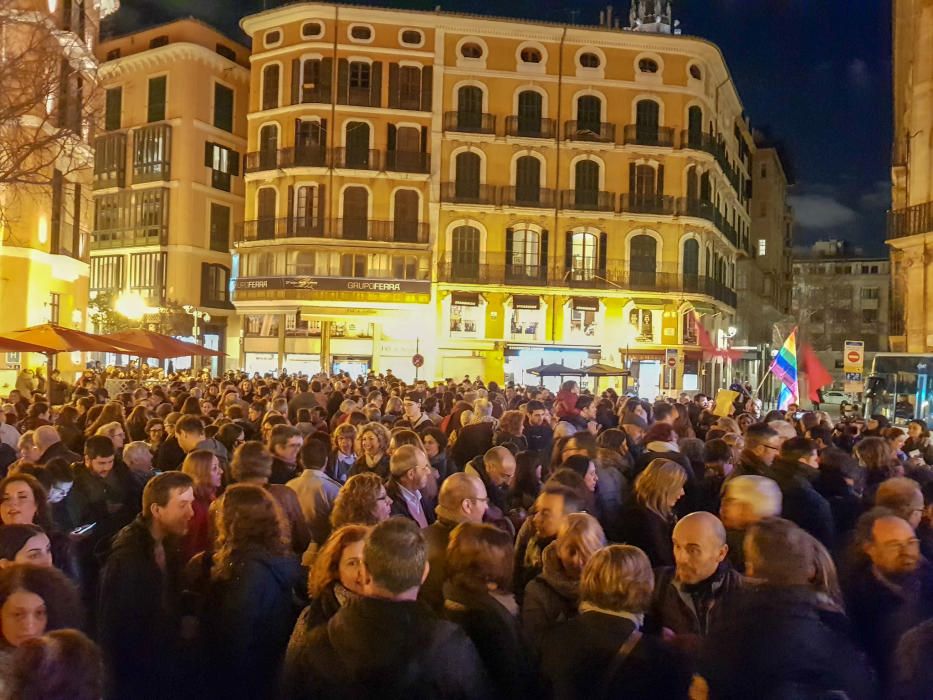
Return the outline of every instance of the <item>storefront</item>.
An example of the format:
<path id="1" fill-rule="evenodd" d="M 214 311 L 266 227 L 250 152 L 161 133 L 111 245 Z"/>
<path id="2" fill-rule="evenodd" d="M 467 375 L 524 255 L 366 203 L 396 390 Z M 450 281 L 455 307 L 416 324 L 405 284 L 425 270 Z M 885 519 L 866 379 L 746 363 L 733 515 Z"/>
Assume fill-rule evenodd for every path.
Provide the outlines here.
<path id="1" fill-rule="evenodd" d="M 505 307 L 506 314 L 505 331 L 506 340 L 516 342 L 540 342 L 545 340 L 545 336 L 547 313 L 547 306 L 542 301 L 541 297 L 536 295 L 517 295 L 512 295 Z"/>
<path id="2" fill-rule="evenodd" d="M 540 378 L 527 371 L 543 364 L 562 364 L 569 368 L 578 369 L 599 361 L 600 349 L 596 347 L 554 346 L 540 345 L 522 345 L 511 343 L 506 345 L 505 354 L 505 382 L 513 382 L 519 385 L 543 385 L 556 392 L 564 379 L 557 377 Z M 588 378 L 576 378 L 582 385 L 587 385 Z"/>

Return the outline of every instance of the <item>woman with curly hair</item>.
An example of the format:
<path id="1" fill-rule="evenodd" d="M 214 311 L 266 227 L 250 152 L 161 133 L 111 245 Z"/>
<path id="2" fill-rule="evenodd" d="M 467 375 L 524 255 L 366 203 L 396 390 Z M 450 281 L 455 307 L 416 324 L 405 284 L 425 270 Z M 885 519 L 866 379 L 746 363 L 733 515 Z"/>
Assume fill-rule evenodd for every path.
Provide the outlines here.
<path id="1" fill-rule="evenodd" d="M 363 561 L 363 549 L 364 541 L 371 528 L 361 525 L 346 525 L 333 532 L 317 555 L 308 575 L 308 594 L 311 602 L 302 612 L 296 624 L 289 642 L 289 655 L 303 647 L 307 634 L 316 627 L 325 623 L 342 607 L 364 594 L 365 572 Z"/>
<path id="2" fill-rule="evenodd" d="M 386 492 L 385 485 L 382 479 L 374 473 L 365 473 L 351 476 L 337 496 L 331 514 L 331 524 L 334 530 L 348 524 L 374 525 L 390 518 L 392 500 Z"/>
<path id="3" fill-rule="evenodd" d="M 27 640 L 18 649 L 13 658 L 12 675 L 9 686 L 9 697 L 22 698 L 67 698 L 71 700 L 99 700 L 104 694 L 104 670 L 100 651 L 96 644 L 81 632 L 73 629 L 55 630 L 43 636 Z"/>
<path id="4" fill-rule="evenodd" d="M 362 426 L 358 431 L 358 438 L 360 449 L 356 452 L 360 455 L 350 471 L 349 476 L 370 472 L 375 472 L 381 479 L 387 479 L 389 475 L 389 466 L 390 458 L 388 452 L 390 437 L 390 432 L 383 424 L 371 422 Z"/>
<path id="5" fill-rule="evenodd" d="M 300 585 L 301 573 L 298 561 L 291 552 L 286 520 L 276 500 L 260 485 L 238 484 L 227 489 L 219 504 L 216 526 L 218 531 L 206 606 L 203 617 L 206 647 L 210 662 L 207 666 L 215 672 L 213 688 L 218 697 L 241 698 L 263 697 L 275 685 L 288 640 L 298 614 L 298 609 L 294 602 L 296 587 Z"/>

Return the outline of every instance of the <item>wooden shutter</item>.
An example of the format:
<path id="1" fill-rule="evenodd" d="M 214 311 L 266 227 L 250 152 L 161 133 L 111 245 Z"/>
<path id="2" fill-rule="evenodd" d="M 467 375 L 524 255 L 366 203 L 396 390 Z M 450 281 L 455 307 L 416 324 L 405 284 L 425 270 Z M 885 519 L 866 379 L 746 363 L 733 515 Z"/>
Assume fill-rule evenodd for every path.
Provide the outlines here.
<path id="1" fill-rule="evenodd" d="M 659 197 L 663 196 L 664 192 L 664 174 L 665 172 L 663 164 L 659 164 L 657 170 L 657 181 L 656 192 Z"/>
<path id="2" fill-rule="evenodd" d="M 597 273 L 605 280 L 607 272 L 607 257 L 608 237 L 606 232 L 601 232 L 599 238 L 598 265 L 599 272 Z"/>
<path id="3" fill-rule="evenodd" d="M 399 105 L 399 63 L 389 63 L 388 88 L 388 108 L 397 108 Z"/>
<path id="4" fill-rule="evenodd" d="M 315 187 L 315 195 L 316 200 L 315 204 L 316 222 L 319 230 L 323 229 L 325 219 L 327 200 L 325 195 L 326 189 L 324 184 L 320 184 Z"/>
<path id="5" fill-rule="evenodd" d="M 299 104 L 301 101 L 300 97 L 301 93 L 300 77 L 301 73 L 301 64 L 300 59 L 296 58 L 291 61 L 291 104 Z"/>
<path id="6" fill-rule="evenodd" d="M 294 231 L 294 209 L 295 189 L 293 185 L 289 185 L 287 191 L 287 235 L 292 235 Z"/>
<path id="7" fill-rule="evenodd" d="M 548 268 L 548 241 L 549 235 L 547 230 L 542 230 L 540 238 L 540 246 L 539 255 L 541 276 L 546 279 Z"/>
<path id="8" fill-rule="evenodd" d="M 333 64 L 333 59 L 329 57 L 321 59 L 320 63 L 319 80 L 320 91 L 329 103 L 332 99 Z"/>
<path id="9" fill-rule="evenodd" d="M 214 143 L 207 141 L 205 142 L 204 159 L 204 165 L 208 167 L 213 167 L 213 149 Z"/>
<path id="10" fill-rule="evenodd" d="M 208 263 L 201 263 L 201 300 L 200 302 L 202 306 L 209 305 L 208 303 L 210 296 L 210 267 Z"/>
<path id="11" fill-rule="evenodd" d="M 231 150 L 229 154 L 230 171 L 230 175 L 234 176 L 238 176 L 240 173 L 240 154 L 236 151 Z"/>
<path id="12" fill-rule="evenodd" d="M 337 89 L 336 104 L 348 104 L 349 74 L 349 63 L 348 59 L 342 58 L 338 59 L 337 82 Z"/>
<path id="13" fill-rule="evenodd" d="M 370 107 L 381 107 L 382 62 L 373 62 L 371 67 L 370 94 Z"/>
<path id="14" fill-rule="evenodd" d="M 512 264 L 514 249 L 514 229 L 510 227 L 506 229 L 506 251 L 505 256 L 506 274 L 509 274 L 509 269 Z"/>
<path id="15" fill-rule="evenodd" d="M 432 100 L 433 88 L 433 67 L 429 65 L 422 68 L 421 77 L 421 111 L 431 112 L 433 108 Z"/>
<path id="16" fill-rule="evenodd" d="M 567 231 L 565 239 L 565 270 L 569 272 L 572 268 L 572 263 L 573 255 L 572 251 L 573 247 L 573 231 Z"/>
<path id="17" fill-rule="evenodd" d="M 420 151 L 423 153 L 427 153 L 428 149 L 428 140 L 429 130 L 427 126 L 421 126 L 421 134 Z"/>
<path id="18" fill-rule="evenodd" d="M 637 185 L 637 165 L 632 161 L 629 165 L 629 193 L 633 195 L 636 191 Z"/>
<path id="19" fill-rule="evenodd" d="M 395 125 L 391 123 L 387 124 L 387 151 L 396 151 L 396 141 L 397 129 Z"/>

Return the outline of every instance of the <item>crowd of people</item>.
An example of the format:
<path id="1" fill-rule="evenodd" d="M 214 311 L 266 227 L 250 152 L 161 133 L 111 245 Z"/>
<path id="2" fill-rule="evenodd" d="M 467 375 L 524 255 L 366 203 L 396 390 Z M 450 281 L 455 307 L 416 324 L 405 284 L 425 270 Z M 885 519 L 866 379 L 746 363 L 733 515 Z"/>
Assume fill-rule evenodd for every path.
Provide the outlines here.
<path id="1" fill-rule="evenodd" d="M 147 698 L 420 699 L 637 698 L 929 700 L 933 693 L 933 511 L 933 441 L 924 422 L 894 428 L 881 417 L 834 423 L 825 412 L 791 409 L 764 414 L 754 399 L 716 408 L 704 394 L 645 400 L 607 390 L 596 396 L 567 381 L 556 394 L 542 387 L 501 386 L 472 379 L 406 383 L 391 375 L 169 377 L 131 384 L 127 392 L 109 396 L 100 373 L 87 372 L 74 387 L 27 377 L 0 408 L 0 698 L 138 699 Z"/>

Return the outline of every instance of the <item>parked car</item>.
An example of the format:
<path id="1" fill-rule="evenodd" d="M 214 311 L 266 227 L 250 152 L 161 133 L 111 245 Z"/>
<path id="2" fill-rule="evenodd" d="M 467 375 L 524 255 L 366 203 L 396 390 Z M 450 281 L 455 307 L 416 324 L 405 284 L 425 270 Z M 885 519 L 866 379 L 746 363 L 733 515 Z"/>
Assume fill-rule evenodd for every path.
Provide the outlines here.
<path id="1" fill-rule="evenodd" d="M 839 405 L 846 403 L 852 403 L 856 400 L 852 395 L 841 390 L 830 389 L 822 391 L 822 404 Z"/>

